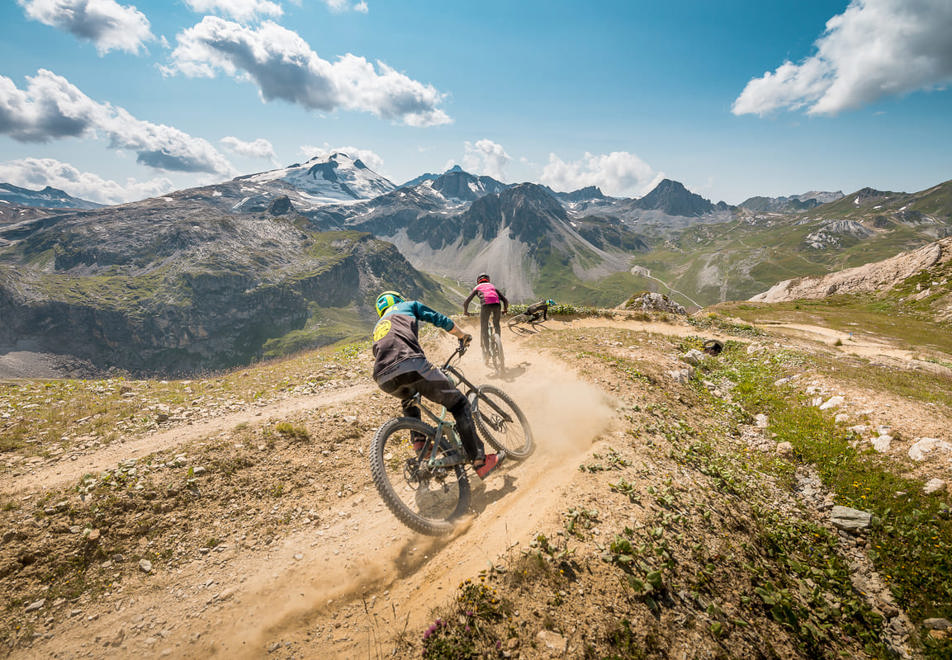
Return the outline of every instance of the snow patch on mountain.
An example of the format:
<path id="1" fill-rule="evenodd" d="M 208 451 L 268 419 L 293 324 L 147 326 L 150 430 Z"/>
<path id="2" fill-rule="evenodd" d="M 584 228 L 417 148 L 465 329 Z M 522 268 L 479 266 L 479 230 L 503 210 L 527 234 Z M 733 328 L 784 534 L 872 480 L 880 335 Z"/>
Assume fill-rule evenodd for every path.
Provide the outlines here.
<path id="1" fill-rule="evenodd" d="M 241 180 L 256 184 L 283 183 L 292 187 L 304 198 L 305 206 L 335 203 L 350 203 L 370 199 L 395 190 L 396 186 L 386 178 L 370 169 L 359 159 L 354 159 L 344 153 L 334 153 L 324 157 L 315 157 L 302 164 L 296 163 L 290 166 L 241 178 Z"/>

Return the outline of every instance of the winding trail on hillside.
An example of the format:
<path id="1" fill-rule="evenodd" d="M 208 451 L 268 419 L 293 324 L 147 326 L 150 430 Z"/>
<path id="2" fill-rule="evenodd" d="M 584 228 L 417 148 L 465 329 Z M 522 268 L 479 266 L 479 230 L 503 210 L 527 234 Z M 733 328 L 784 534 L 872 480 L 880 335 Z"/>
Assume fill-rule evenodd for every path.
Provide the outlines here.
<path id="1" fill-rule="evenodd" d="M 261 407 L 252 407 L 239 412 L 174 426 L 148 435 L 126 439 L 120 439 L 90 454 L 78 457 L 75 461 L 61 460 L 51 465 L 39 467 L 28 474 L 13 478 L 0 487 L 0 493 L 7 495 L 38 489 L 49 490 L 75 483 L 85 475 L 113 468 L 122 461 L 145 456 L 155 452 L 170 449 L 190 441 L 217 434 L 231 429 L 240 424 L 249 424 L 261 419 L 278 418 L 351 399 L 373 390 L 372 383 L 361 383 L 341 389 L 318 394 L 287 399 Z"/>
<path id="2" fill-rule="evenodd" d="M 672 287 L 664 281 L 656 277 L 649 274 L 650 275 L 643 275 L 643 276 L 656 281 L 663 285 L 671 292 L 682 296 L 693 304 L 699 308 L 705 307 L 686 294 Z"/>

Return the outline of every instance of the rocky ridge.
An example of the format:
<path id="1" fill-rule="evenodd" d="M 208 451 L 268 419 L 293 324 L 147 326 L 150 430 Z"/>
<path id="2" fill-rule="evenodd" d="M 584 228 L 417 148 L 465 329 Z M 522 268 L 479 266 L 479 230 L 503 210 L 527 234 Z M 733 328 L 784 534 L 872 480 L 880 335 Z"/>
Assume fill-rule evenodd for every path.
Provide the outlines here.
<path id="1" fill-rule="evenodd" d="M 807 277 L 782 281 L 767 291 L 750 298 L 756 302 L 779 302 L 800 299 L 815 299 L 837 294 L 867 293 L 888 290 L 919 272 L 952 260 L 952 238 L 946 238 L 910 252 L 905 252 L 886 260 L 836 272 L 820 277 Z"/>

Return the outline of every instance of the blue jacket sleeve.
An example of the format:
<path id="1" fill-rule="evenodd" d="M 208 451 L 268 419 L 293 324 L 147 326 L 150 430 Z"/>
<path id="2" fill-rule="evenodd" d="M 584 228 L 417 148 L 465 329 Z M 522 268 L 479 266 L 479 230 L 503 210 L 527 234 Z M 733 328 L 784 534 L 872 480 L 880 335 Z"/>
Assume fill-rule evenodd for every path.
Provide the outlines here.
<path id="1" fill-rule="evenodd" d="M 452 330 L 455 326 L 454 322 L 448 317 L 424 305 L 418 301 L 411 302 L 411 309 L 414 316 L 418 319 L 432 324 L 447 331 Z"/>

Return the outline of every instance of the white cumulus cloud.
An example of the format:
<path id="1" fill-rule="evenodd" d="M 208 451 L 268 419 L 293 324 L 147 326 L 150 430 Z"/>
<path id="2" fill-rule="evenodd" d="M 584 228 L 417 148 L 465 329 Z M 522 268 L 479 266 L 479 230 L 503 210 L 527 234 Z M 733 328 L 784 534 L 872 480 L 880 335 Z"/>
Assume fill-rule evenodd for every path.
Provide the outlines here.
<path id="1" fill-rule="evenodd" d="M 505 169 L 512 159 L 501 145 L 488 139 L 482 139 L 472 143 L 468 141 L 464 142 L 464 155 L 462 163 L 463 169 L 471 173 L 490 176 L 500 181 L 505 181 Z"/>
<path id="2" fill-rule="evenodd" d="M 329 143 L 325 142 L 323 146 L 303 145 L 299 148 L 301 155 L 307 160 L 316 157 L 325 157 L 335 153 L 343 153 L 354 159 L 359 159 L 372 170 L 381 175 L 384 163 L 384 159 L 374 151 L 350 146 L 332 147 Z"/>
<path id="3" fill-rule="evenodd" d="M 337 13 L 343 12 L 351 10 L 366 14 L 369 10 L 366 0 L 362 0 L 358 2 L 353 2 L 350 0 L 323 0 L 330 10 Z"/>
<path id="4" fill-rule="evenodd" d="M 617 196 L 636 196 L 648 192 L 658 180 L 659 174 L 637 156 L 628 152 L 620 151 L 597 155 L 586 152 L 581 160 L 565 162 L 554 153 L 550 154 L 548 163 L 543 169 L 540 181 L 557 191 L 568 192 L 589 186 L 598 186 L 606 195 Z"/>
<path id="5" fill-rule="evenodd" d="M 135 151 L 139 163 L 158 169 L 173 171 L 233 174 L 233 168 L 223 155 L 204 139 L 194 137 L 176 128 L 137 119 L 123 108 L 94 101 L 66 79 L 41 68 L 34 77 L 28 77 L 28 87 L 21 91 L 11 79 L 0 75 L 0 133 L 22 142 L 43 142 L 62 137 L 98 136 L 107 139 L 111 148 Z"/>
<path id="6" fill-rule="evenodd" d="M 775 70 L 749 82 L 731 107 L 734 115 L 749 114 L 764 115 L 780 109 L 798 110 L 804 108 L 809 115 L 833 115 L 843 111 L 857 108 L 885 97 L 940 87 L 952 80 L 952 3 L 947 0 L 853 0 L 842 14 L 836 15 L 827 22 L 825 32 L 815 43 L 816 53 L 797 64 L 785 62 Z"/>
<path id="7" fill-rule="evenodd" d="M 230 16 L 240 21 L 247 21 L 255 19 L 260 16 L 268 16 L 279 17 L 284 13 L 280 4 L 269 0 L 186 0 L 186 4 L 194 11 L 204 13 L 217 13 Z"/>
<path id="8" fill-rule="evenodd" d="M 101 56 L 111 50 L 120 50 L 138 54 L 146 42 L 154 39 L 148 18 L 133 6 L 122 5 L 114 0 L 17 0 L 18 4 L 23 7 L 28 17 L 53 27 L 69 32 L 79 38 L 93 42 Z"/>
<path id="9" fill-rule="evenodd" d="M 267 139 L 259 138 L 253 141 L 244 141 L 232 136 L 227 136 L 219 141 L 228 149 L 237 154 L 253 158 L 268 159 L 276 162 L 276 155 L 273 145 Z"/>
<path id="10" fill-rule="evenodd" d="M 414 80 L 379 61 L 375 64 L 349 53 L 340 57 L 333 63 L 319 57 L 297 33 L 269 21 L 253 28 L 212 16 L 206 16 L 201 22 L 179 34 L 171 65 L 162 69 L 167 74 L 181 73 L 191 77 L 213 77 L 220 71 L 237 78 L 246 78 L 255 82 L 264 101 L 280 99 L 314 110 L 333 111 L 339 108 L 369 112 L 381 118 L 397 120 L 412 126 L 431 126 L 450 122 L 450 118 L 438 107 L 444 96 L 432 86 Z"/>
<path id="11" fill-rule="evenodd" d="M 166 193 L 173 190 L 173 184 L 168 178 L 159 177 L 146 181 L 140 181 L 130 178 L 123 183 L 105 179 L 96 174 L 81 171 L 72 165 L 50 158 L 27 158 L 0 163 L 0 180 L 25 188 L 38 189 L 48 186 L 60 189 L 75 197 L 105 204 L 113 204 L 133 201 Z"/>

